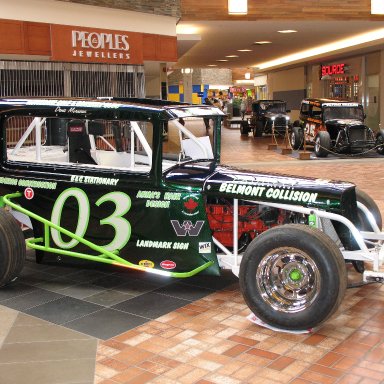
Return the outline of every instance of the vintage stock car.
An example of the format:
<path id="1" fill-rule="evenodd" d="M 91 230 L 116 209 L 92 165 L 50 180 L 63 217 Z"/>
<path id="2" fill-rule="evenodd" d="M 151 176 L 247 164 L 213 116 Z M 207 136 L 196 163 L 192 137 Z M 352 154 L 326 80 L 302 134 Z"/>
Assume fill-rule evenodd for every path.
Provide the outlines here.
<path id="1" fill-rule="evenodd" d="M 0 286 L 10 284 L 21 272 L 25 259 L 25 244 L 35 250 L 37 262 L 42 262 L 45 253 L 78 258 L 177 278 L 186 278 L 199 273 L 218 275 L 221 269 L 231 269 L 239 278 L 241 291 L 248 306 L 265 323 L 281 329 L 302 330 L 319 326 L 335 312 L 343 298 L 347 285 L 346 261 L 351 262 L 363 272 L 364 281 L 383 281 L 384 275 L 380 270 L 384 255 L 381 213 L 372 199 L 348 182 L 299 177 L 236 169 L 220 164 L 220 140 L 222 112 L 213 106 L 195 105 L 148 99 L 114 99 L 2 98 L 0 102 L 1 151 L 0 160 Z M 215 121 L 212 135 L 207 137 L 203 117 Z M 34 235 L 25 240 L 22 227 L 28 226 Z M 168 131 L 167 140 L 162 137 L 166 126 Z"/>
<path id="2" fill-rule="evenodd" d="M 283 136 L 290 131 L 290 124 L 289 122 L 290 118 L 287 114 L 291 111 L 286 109 L 286 102 L 281 100 L 257 100 L 252 103 L 252 113 L 250 118 L 242 122 L 240 129 L 241 135 L 248 135 L 249 132 L 252 132 L 254 137 L 260 137 L 264 134 L 282 135 Z"/>
<path id="3" fill-rule="evenodd" d="M 362 104 L 355 102 L 327 99 L 319 99 L 309 98 L 303 100 L 301 104 L 299 120 L 294 122 L 291 133 L 291 145 L 294 150 L 300 149 L 307 145 L 313 146 L 314 152 L 317 157 L 327 157 L 329 153 L 338 154 L 344 154 L 365 153 L 373 150 L 382 155 L 384 154 L 384 130 L 381 129 L 376 133 L 364 123 L 365 115 Z"/>

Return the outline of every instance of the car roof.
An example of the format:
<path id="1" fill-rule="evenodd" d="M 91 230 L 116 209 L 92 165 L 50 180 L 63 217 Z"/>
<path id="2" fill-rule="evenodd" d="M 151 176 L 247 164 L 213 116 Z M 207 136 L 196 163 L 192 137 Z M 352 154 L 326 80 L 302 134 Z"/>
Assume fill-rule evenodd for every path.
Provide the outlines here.
<path id="1" fill-rule="evenodd" d="M 285 101 L 281 100 L 258 100 L 254 101 L 254 103 L 286 103 Z"/>
<path id="2" fill-rule="evenodd" d="M 165 120 L 191 116 L 216 116 L 225 114 L 218 108 L 213 106 L 193 104 L 156 99 L 142 98 L 116 98 L 110 97 L 88 98 L 69 98 L 47 97 L 10 97 L 8 98 L 0 98 L 0 113 L 15 109 L 38 110 L 51 114 L 58 110 L 65 110 L 69 113 L 70 110 L 83 110 L 92 114 L 92 112 L 105 110 L 114 111 L 121 111 L 134 114 L 142 113 L 147 115 L 150 114 L 156 114 Z"/>
<path id="3" fill-rule="evenodd" d="M 358 102 L 352 101 L 335 99 L 323 98 L 307 98 L 302 101 L 302 103 L 311 104 L 319 107 L 326 106 L 338 106 L 336 105 L 343 106 L 361 106 L 362 104 Z"/>

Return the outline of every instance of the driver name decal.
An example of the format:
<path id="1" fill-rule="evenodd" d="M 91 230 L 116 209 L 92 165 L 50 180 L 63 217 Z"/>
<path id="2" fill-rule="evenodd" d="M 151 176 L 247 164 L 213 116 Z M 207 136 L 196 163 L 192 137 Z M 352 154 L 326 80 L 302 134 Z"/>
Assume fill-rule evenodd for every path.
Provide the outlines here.
<path id="1" fill-rule="evenodd" d="M 222 183 L 219 188 L 219 192 L 223 192 L 227 193 L 238 194 L 246 196 L 251 196 L 264 198 L 268 199 L 292 201 L 308 203 L 314 203 L 317 199 L 318 193 L 293 190 L 282 188 L 268 188 L 264 186 L 255 186 L 242 184 L 226 183 Z"/>

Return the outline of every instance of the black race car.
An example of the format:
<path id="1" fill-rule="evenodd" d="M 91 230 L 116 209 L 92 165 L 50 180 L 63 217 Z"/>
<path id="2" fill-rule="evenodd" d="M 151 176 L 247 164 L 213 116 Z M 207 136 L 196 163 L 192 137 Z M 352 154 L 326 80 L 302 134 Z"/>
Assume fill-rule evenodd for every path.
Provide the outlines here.
<path id="1" fill-rule="evenodd" d="M 290 127 L 289 122 L 290 119 L 288 115 L 290 111 L 286 109 L 286 102 L 281 100 L 257 100 L 252 103 L 252 112 L 251 117 L 241 123 L 240 130 L 241 135 L 248 135 L 248 133 L 252 131 L 254 137 L 261 137 L 263 133 L 268 134 L 285 135 Z"/>
<path id="2" fill-rule="evenodd" d="M 293 149 L 300 149 L 305 145 L 313 145 L 316 156 L 321 157 L 325 157 L 330 153 L 361 153 L 375 149 L 380 154 L 384 155 L 384 130 L 379 130 L 376 134 L 369 127 L 364 124 L 365 117 L 363 106 L 359 103 L 355 102 L 326 99 L 303 99 L 300 111 L 300 119 L 294 122 L 290 139 Z"/>
<path id="3" fill-rule="evenodd" d="M 186 278 L 200 273 L 218 275 L 222 269 L 230 269 L 239 277 L 241 291 L 250 309 L 264 322 L 281 329 L 300 330 L 315 327 L 327 320 L 336 310 L 342 301 L 347 284 L 346 259 L 363 269 L 363 261 L 372 261 L 372 271 L 364 271 L 365 280 L 382 281 L 384 276 L 379 269 L 382 262 L 384 235 L 381 231 L 382 221 L 379 209 L 372 199 L 347 182 L 317 179 L 236 169 L 220 164 L 220 136 L 222 112 L 213 106 L 193 105 L 150 99 L 128 99 L 2 98 L 0 105 L 0 286 L 13 283 L 22 270 L 26 252 L 22 227 L 33 233 L 26 240 L 27 247 L 35 249 L 37 262 L 43 262 L 47 253 L 133 269 L 137 271 L 178 278 Z M 215 123 L 212 135 L 207 137 L 203 118 L 213 119 Z M 163 130 L 168 127 L 167 141 L 163 139 Z"/>

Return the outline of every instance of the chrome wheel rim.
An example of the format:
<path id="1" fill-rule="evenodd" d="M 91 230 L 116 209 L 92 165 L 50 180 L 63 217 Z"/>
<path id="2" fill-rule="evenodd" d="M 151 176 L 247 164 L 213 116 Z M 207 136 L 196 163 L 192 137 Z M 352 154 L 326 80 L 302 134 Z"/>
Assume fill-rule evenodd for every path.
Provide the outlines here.
<path id="1" fill-rule="evenodd" d="M 309 307 L 315 300 L 319 294 L 321 285 L 320 274 L 316 265 L 312 258 L 307 254 L 301 250 L 291 248 L 275 249 L 265 256 L 257 268 L 256 277 L 257 285 L 263 300 L 269 305 L 278 311 L 286 313 L 294 313 L 302 311 Z"/>
<path id="2" fill-rule="evenodd" d="M 315 143 L 315 147 L 314 145 L 315 152 L 319 152 L 320 148 L 320 138 L 318 138 L 320 137 L 316 138 Z"/>

